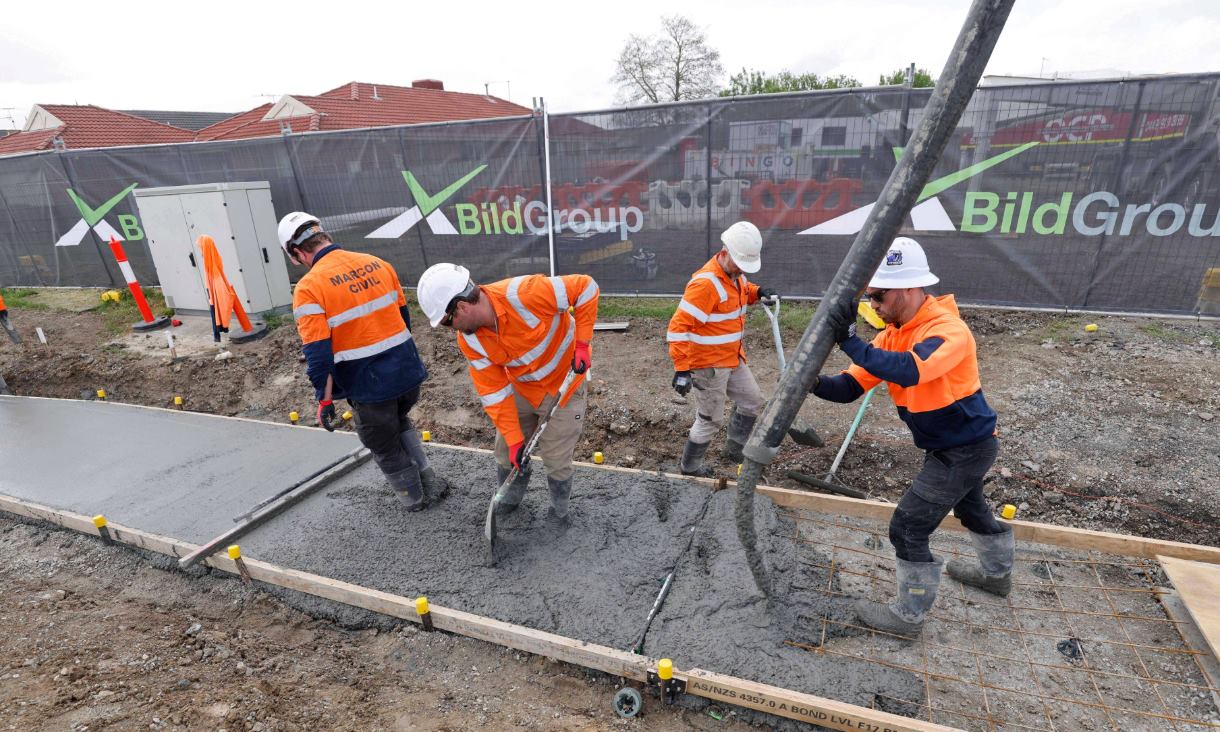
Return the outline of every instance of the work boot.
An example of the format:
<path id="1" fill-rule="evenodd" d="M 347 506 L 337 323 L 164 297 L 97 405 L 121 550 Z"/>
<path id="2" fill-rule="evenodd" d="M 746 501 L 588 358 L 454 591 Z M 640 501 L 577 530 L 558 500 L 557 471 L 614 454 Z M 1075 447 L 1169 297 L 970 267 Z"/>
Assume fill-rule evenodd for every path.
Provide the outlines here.
<path id="1" fill-rule="evenodd" d="M 856 613 L 862 623 L 872 628 L 904 637 L 915 637 L 922 631 L 925 618 L 934 603 L 941 578 L 941 571 L 944 564 L 943 559 L 935 558 L 933 562 L 913 562 L 897 559 L 897 569 L 898 596 L 896 600 L 888 604 L 865 600 L 858 600 L 855 606 Z"/>
<path id="2" fill-rule="evenodd" d="M 727 438 L 723 457 L 736 465 L 743 461 L 743 449 L 754 427 L 757 417 L 753 416 L 740 414 L 735 407 L 730 414 L 727 429 Z"/>
<path id="3" fill-rule="evenodd" d="M 508 487 L 502 500 L 497 503 L 495 510 L 497 515 L 506 515 L 511 513 L 519 507 L 529 483 L 530 476 L 529 472 L 519 472 L 517 476 Z M 507 478 L 512 468 L 503 468 L 497 464 L 497 489 Z"/>
<path id="4" fill-rule="evenodd" d="M 418 466 L 413 464 L 407 468 L 391 473 L 386 474 L 387 480 L 395 495 L 401 500 L 408 511 L 415 512 L 423 510 L 427 504 Z"/>
<path id="5" fill-rule="evenodd" d="M 1001 597 L 1007 597 L 1011 590 L 1011 574 L 1015 557 L 1015 539 L 1011 528 L 1006 527 L 1005 533 L 987 534 L 970 533 L 978 559 L 977 564 L 961 559 L 954 559 L 948 562 L 946 569 L 949 575 L 961 583 L 973 586 Z"/>
<path id="6" fill-rule="evenodd" d="M 547 476 L 550 493 L 550 513 L 561 522 L 567 523 L 570 517 L 570 496 L 572 485 L 572 478 L 557 480 Z"/>
<path id="7" fill-rule="evenodd" d="M 430 465 L 419 433 L 416 429 L 412 428 L 400 433 L 400 441 L 418 468 L 427 499 L 429 504 L 437 502 L 444 498 L 449 492 L 450 486 L 447 480 L 437 475 L 434 469 Z"/>
<path id="8" fill-rule="evenodd" d="M 685 444 L 680 464 L 680 470 L 683 475 L 702 477 L 712 477 L 713 469 L 702 464 L 710 443 L 695 443 L 688 440 Z"/>

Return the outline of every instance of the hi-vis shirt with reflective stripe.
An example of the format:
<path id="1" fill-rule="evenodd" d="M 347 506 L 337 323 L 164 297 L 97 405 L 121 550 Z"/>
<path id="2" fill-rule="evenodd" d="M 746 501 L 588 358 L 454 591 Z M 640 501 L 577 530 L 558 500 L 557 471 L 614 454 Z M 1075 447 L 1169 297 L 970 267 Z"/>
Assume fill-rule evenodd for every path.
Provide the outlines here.
<path id="1" fill-rule="evenodd" d="M 509 445 L 524 441 L 513 397 L 514 391 L 537 407 L 548 394 L 556 394 L 571 365 L 575 341 L 590 342 L 597 315 L 599 289 L 592 277 L 585 275 L 568 275 L 557 277 L 529 275 L 481 286 L 482 294 L 488 297 L 496 313 L 497 329 L 481 328 L 472 334 L 458 333 L 459 347 L 468 359 L 472 380 L 485 410 Z M 574 393 L 583 376 L 576 379 L 569 393 Z M 574 308 L 574 316 L 567 311 Z"/>
<path id="2" fill-rule="evenodd" d="M 424 374 L 401 311 L 406 303 L 396 272 L 389 264 L 374 256 L 328 247 L 320 252 L 309 272 L 300 280 L 294 292 L 293 311 L 309 365 L 310 377 L 317 387 L 319 378 L 324 385 L 326 372 L 335 374 L 336 393 L 362 401 L 379 401 L 394 398 L 423 381 Z"/>
<path id="3" fill-rule="evenodd" d="M 744 274 L 734 280 L 727 275 L 714 257 L 692 276 L 677 310 L 669 322 L 667 337 L 670 355 L 676 371 L 716 367 L 736 367 L 745 357 L 742 341 L 747 306 L 758 300 L 758 286 L 748 282 Z"/>

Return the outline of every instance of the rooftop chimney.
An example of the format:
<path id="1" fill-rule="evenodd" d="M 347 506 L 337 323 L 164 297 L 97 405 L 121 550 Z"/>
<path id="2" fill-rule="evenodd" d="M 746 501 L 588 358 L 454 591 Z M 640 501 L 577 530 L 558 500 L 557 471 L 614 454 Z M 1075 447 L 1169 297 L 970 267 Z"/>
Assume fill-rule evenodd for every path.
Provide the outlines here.
<path id="1" fill-rule="evenodd" d="M 412 81 L 412 88 L 440 90 L 444 91 L 444 86 L 442 80 L 432 79 L 421 79 Z"/>
<path id="2" fill-rule="evenodd" d="M 357 102 L 360 98 L 359 82 L 352 82 L 350 85 L 350 99 Z"/>

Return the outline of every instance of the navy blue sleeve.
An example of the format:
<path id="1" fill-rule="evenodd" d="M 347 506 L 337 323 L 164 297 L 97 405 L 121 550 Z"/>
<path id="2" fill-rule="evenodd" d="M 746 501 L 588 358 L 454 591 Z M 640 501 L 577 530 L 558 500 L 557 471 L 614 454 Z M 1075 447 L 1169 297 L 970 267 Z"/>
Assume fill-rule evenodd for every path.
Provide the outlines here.
<path id="1" fill-rule="evenodd" d="M 833 376 L 821 376 L 812 392 L 814 395 L 824 400 L 841 403 L 849 403 L 860 397 L 864 392 L 862 386 L 849 374 L 845 373 Z"/>
<path id="2" fill-rule="evenodd" d="M 323 339 L 303 345 L 302 350 L 307 362 L 307 376 L 315 389 L 316 399 L 321 400 L 324 396 L 327 377 L 334 373 L 334 364 L 332 348 L 330 339 Z"/>
<path id="3" fill-rule="evenodd" d="M 412 330 L 410 313 L 408 305 L 402 305 L 400 309 L 401 316 L 408 330 Z"/>
<path id="4" fill-rule="evenodd" d="M 877 378 L 905 387 L 913 386 L 919 382 L 919 374 L 914 355 L 908 351 L 897 352 L 883 350 L 866 343 L 857 336 L 852 336 L 839 345 L 854 364 L 864 369 Z"/>

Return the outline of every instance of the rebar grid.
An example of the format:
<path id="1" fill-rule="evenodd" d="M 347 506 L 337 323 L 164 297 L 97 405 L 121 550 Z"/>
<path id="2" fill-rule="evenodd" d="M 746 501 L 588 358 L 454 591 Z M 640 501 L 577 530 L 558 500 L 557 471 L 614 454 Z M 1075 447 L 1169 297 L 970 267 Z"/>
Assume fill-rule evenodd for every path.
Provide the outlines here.
<path id="1" fill-rule="evenodd" d="M 1122 718 L 1136 717 L 1159 720 L 1177 731 L 1180 724 L 1220 730 L 1220 723 L 1176 715 L 1162 693 L 1161 686 L 1219 693 L 1198 658 L 1206 652 L 1185 648 L 1169 648 L 1136 643 L 1124 621 L 1160 623 L 1173 628 L 1185 647 L 1186 642 L 1179 626 L 1186 621 L 1121 612 L 1111 593 L 1131 592 L 1123 597 L 1148 596 L 1159 601 L 1163 591 L 1157 587 L 1149 570 L 1150 560 L 1119 562 L 1104 560 L 1096 551 L 1086 551 L 1086 559 L 1056 559 L 1041 547 L 1040 556 L 1017 561 L 1043 565 L 1050 570 L 1054 564 L 1068 565 L 1091 573 L 1097 584 L 1072 584 L 1057 582 L 1053 571 L 1047 572 L 1047 582 L 1014 583 L 1014 587 L 1052 593 L 1058 607 L 1043 607 L 983 602 L 969 597 L 964 586 L 959 597 L 945 591 L 944 598 L 960 601 L 965 619 L 933 613 L 929 617 L 969 628 L 1014 635 L 1021 643 L 1024 658 L 979 650 L 973 632 L 969 648 L 919 639 L 919 661 L 897 663 L 835 650 L 826 645 L 830 625 L 910 641 L 875 629 L 823 617 L 818 646 L 790 640 L 787 644 L 813 652 L 861 660 L 908 672 L 924 680 L 926 703 L 878 694 L 916 707 L 932 722 L 938 714 L 984 723 L 989 732 L 999 729 L 1022 729 L 1037 732 L 1057 732 L 1051 702 L 1099 711 L 1114 732 L 1123 730 Z M 1047 663 L 1033 659 L 1030 637 L 1063 639 L 1063 635 L 1042 632 L 1022 625 L 1019 611 L 1049 614 L 1061 619 L 1071 636 L 1092 647 L 1108 645 L 1132 651 L 1139 665 L 1136 675 L 1099 669 L 1087 655 L 1080 659 L 1080 665 Z M 829 563 L 799 561 L 803 565 L 827 571 L 825 594 L 845 598 L 852 596 L 835 589 L 836 574 L 866 578 L 871 583 L 894 587 L 895 579 L 847 567 L 846 560 L 852 555 L 892 562 L 892 556 L 847 546 L 839 542 L 792 536 L 793 541 L 829 550 Z M 1191 657 L 1200 672 L 1203 684 L 1154 677 L 1141 651 Z M 1161 709 L 1136 709 L 1109 703 L 1098 684 L 1098 678 L 1133 681 L 1145 694 L 1150 686 Z M 1039 701 L 1046 726 L 1036 726 L 998 717 L 990 693 L 1010 694 Z M 1093 699 L 1076 699 L 1049 693 L 1038 676 L 1039 668 L 1086 674 Z M 982 714 L 964 712 L 936 703 L 933 679 L 978 688 L 982 699 Z M 928 656 L 930 647 L 971 655 L 977 681 L 930 670 Z M 1033 689 L 1010 689 L 987 680 L 982 669 L 982 658 L 1026 667 Z M 1072 621 L 1073 617 L 1114 621 L 1123 640 L 1082 639 Z M 1068 608 L 1060 592 L 1068 589 L 1101 594 L 1111 611 L 1098 613 Z M 1140 571 L 1148 587 L 1129 588 L 1107 585 L 1100 572 L 1100 566 Z M 1013 618 L 1014 627 L 991 626 L 971 616 L 971 607 L 1005 609 Z M 796 520 L 819 526 L 880 537 L 878 530 L 790 513 Z M 973 558 L 973 554 L 938 548 L 936 552 Z"/>

